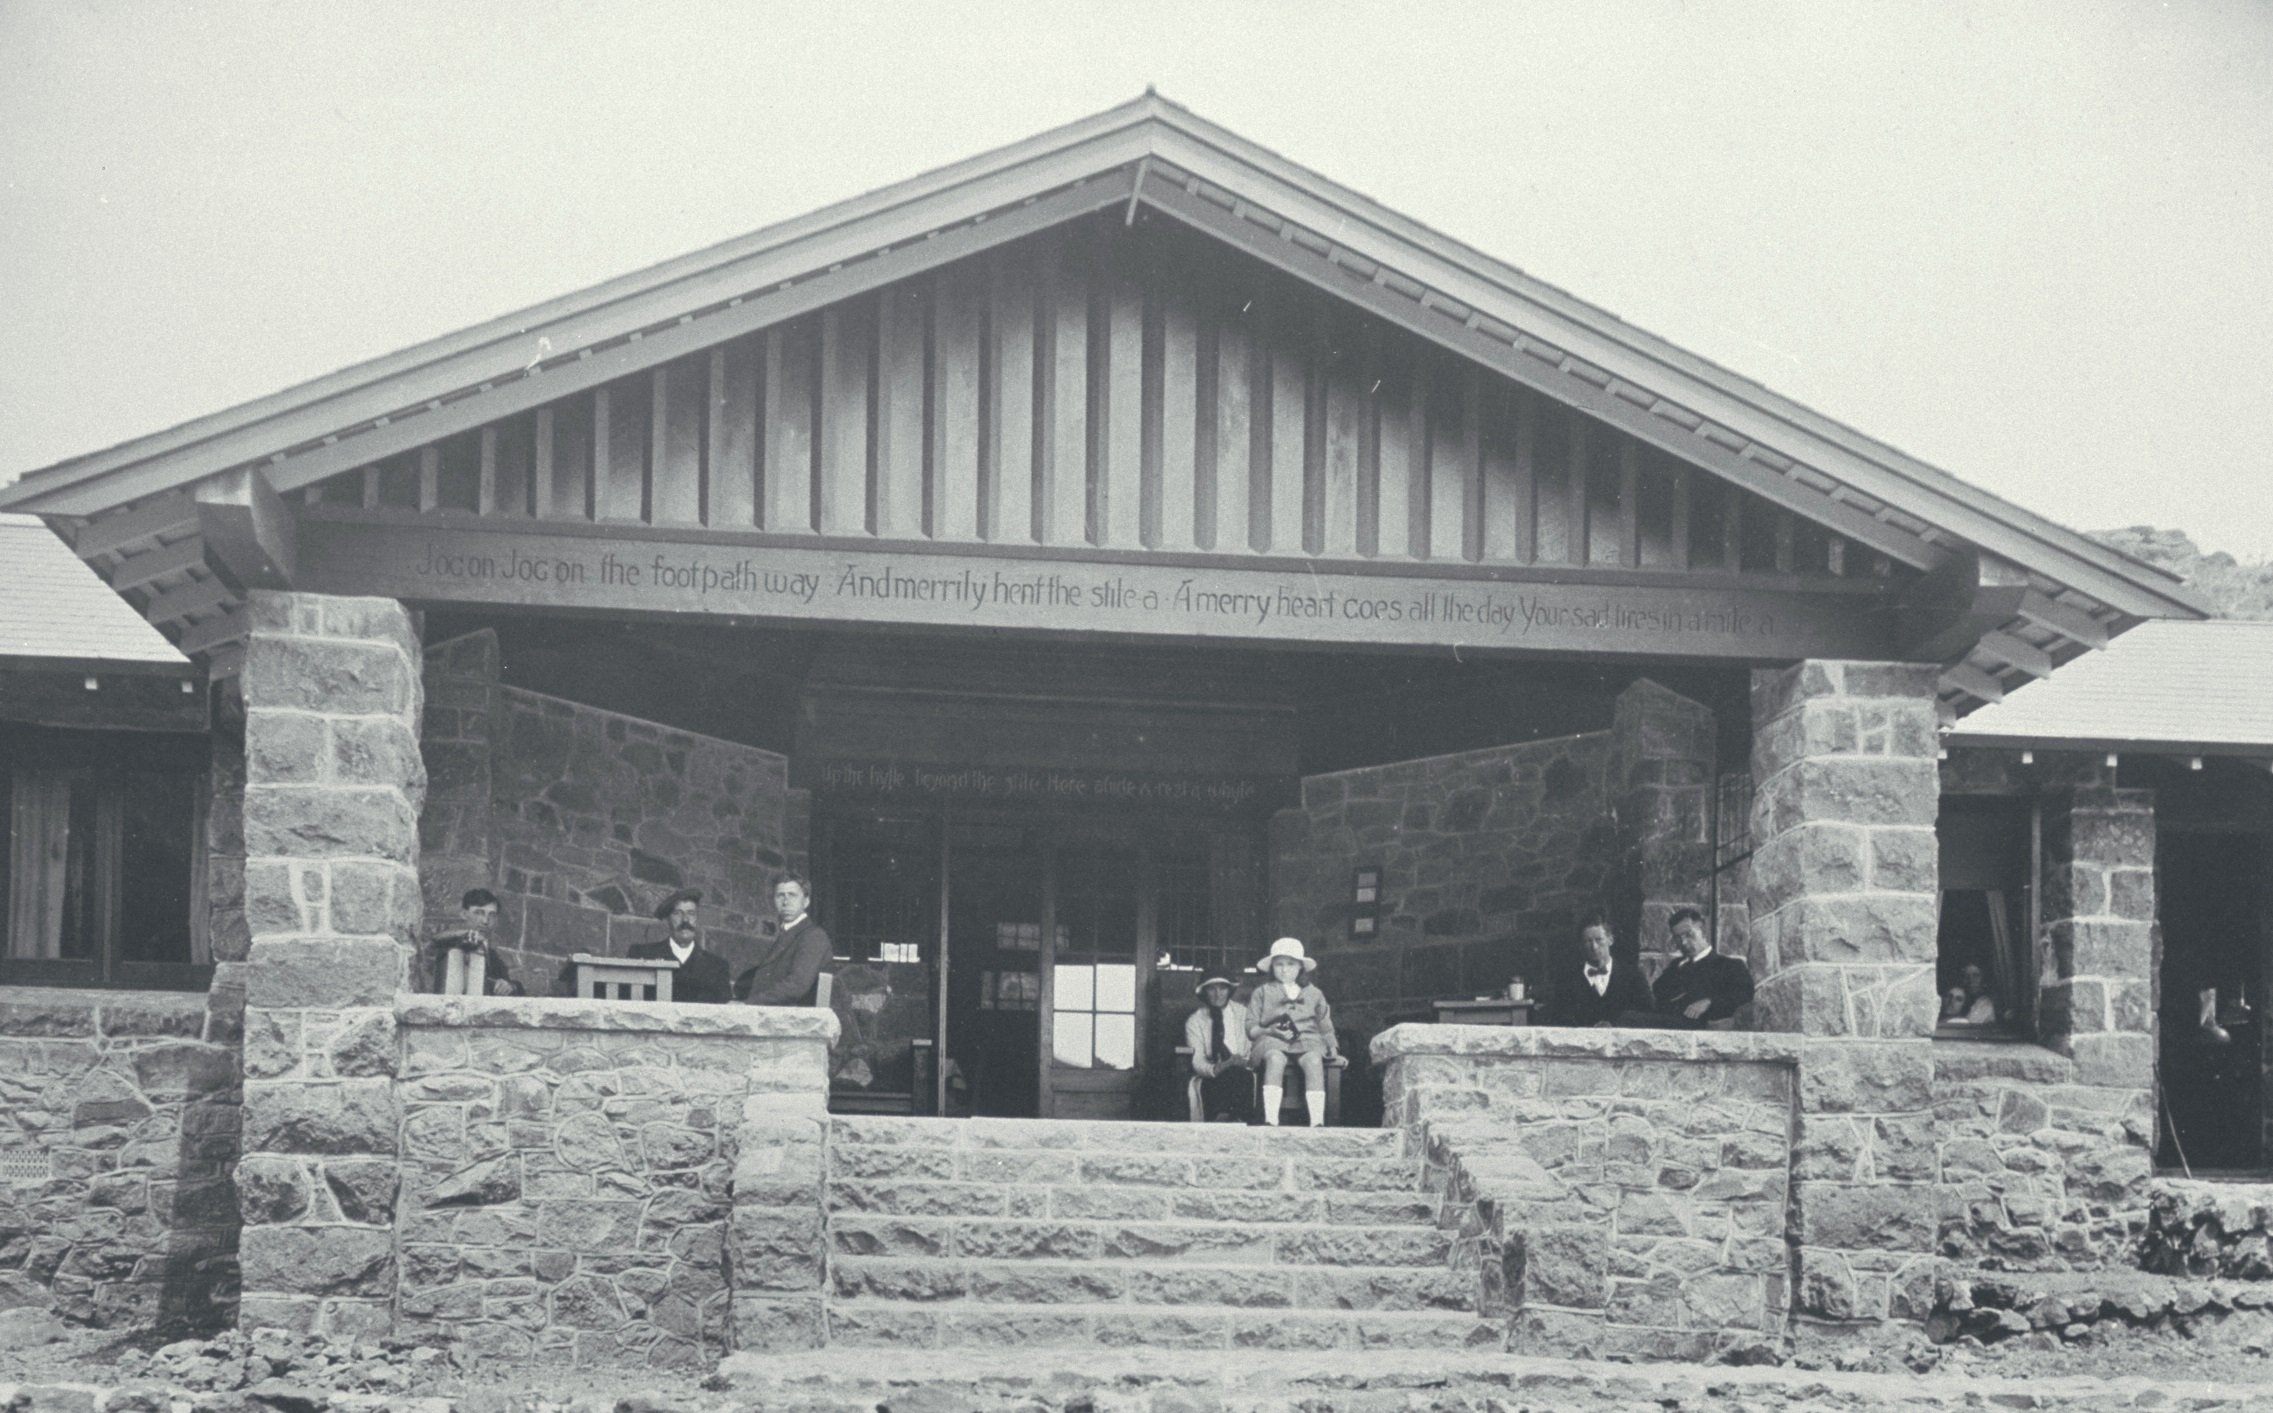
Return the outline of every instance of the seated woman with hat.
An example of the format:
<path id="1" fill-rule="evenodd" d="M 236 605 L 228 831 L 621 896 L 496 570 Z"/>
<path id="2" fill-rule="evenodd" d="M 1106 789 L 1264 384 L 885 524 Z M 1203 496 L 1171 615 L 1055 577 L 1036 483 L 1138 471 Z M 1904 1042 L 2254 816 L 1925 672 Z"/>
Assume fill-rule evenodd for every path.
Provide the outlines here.
<path id="1" fill-rule="evenodd" d="M 1247 1009 L 1232 998 L 1235 983 L 1221 976 L 1210 976 L 1194 989 L 1204 1003 L 1186 1018 L 1185 1041 L 1190 1051 L 1196 1097 L 1193 1106 L 1193 1121 L 1204 1122 L 1221 1114 L 1246 1123 L 1253 1105 L 1253 1085 L 1248 1063 Z"/>
<path id="2" fill-rule="evenodd" d="M 1293 1056 L 1303 1072 L 1306 1105 L 1311 1126 L 1324 1126 L 1326 1115 L 1326 1064 L 1338 1051 L 1330 1007 L 1321 990 L 1308 980 L 1318 963 L 1306 955 L 1301 940 L 1286 936 L 1273 942 L 1269 954 L 1256 965 L 1267 977 L 1249 996 L 1247 1029 L 1251 1038 L 1250 1065 L 1262 1071 L 1263 1120 L 1267 1125 L 1278 1125 L 1288 1056 Z"/>

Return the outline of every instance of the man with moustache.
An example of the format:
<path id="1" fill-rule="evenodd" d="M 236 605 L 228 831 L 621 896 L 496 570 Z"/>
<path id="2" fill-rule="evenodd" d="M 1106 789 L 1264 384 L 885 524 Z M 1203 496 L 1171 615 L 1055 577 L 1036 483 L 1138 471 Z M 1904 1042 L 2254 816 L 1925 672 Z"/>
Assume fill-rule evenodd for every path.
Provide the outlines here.
<path id="1" fill-rule="evenodd" d="M 638 959 L 667 959 L 679 963 L 673 979 L 672 1000 L 683 1003 L 724 1004 L 731 1000 L 731 971 L 723 957 L 703 947 L 699 911 L 703 895 L 698 889 L 682 889 L 665 898 L 654 914 L 666 924 L 669 933 L 664 940 L 632 945 L 626 955 Z"/>

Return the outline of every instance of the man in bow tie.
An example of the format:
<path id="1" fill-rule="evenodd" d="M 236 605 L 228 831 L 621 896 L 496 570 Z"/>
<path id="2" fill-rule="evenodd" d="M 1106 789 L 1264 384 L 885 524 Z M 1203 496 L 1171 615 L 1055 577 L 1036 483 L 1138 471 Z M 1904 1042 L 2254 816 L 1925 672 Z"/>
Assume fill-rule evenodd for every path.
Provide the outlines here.
<path id="1" fill-rule="evenodd" d="M 1580 964 L 1566 969 L 1558 978 L 1554 994 L 1553 1024 L 1578 1027 L 1616 1024 L 1621 1016 L 1633 1012 L 1649 1012 L 1654 1008 L 1649 987 L 1635 964 L 1614 959 L 1611 932 L 1605 920 L 1590 916 L 1580 927 Z"/>

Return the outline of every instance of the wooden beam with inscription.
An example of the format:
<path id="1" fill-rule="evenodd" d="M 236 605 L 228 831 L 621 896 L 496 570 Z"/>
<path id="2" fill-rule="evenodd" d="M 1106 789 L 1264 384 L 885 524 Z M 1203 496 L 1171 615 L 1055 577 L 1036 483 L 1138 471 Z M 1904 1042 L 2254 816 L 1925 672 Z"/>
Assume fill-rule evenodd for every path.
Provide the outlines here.
<path id="1" fill-rule="evenodd" d="M 1619 571 L 1455 567 L 1451 573 L 1331 572 L 1301 559 L 1166 562 L 1133 554 L 1011 555 L 681 532 L 458 526 L 336 508 L 308 512 L 301 523 L 302 589 L 388 596 L 424 603 L 478 603 L 589 611 L 1178 637 L 1238 641 L 1516 650 L 1652 658 L 1784 661 L 1802 657 L 1878 658 L 1892 651 L 1883 596 L 1862 585 L 1751 587 L 1704 575 L 1684 579 Z"/>

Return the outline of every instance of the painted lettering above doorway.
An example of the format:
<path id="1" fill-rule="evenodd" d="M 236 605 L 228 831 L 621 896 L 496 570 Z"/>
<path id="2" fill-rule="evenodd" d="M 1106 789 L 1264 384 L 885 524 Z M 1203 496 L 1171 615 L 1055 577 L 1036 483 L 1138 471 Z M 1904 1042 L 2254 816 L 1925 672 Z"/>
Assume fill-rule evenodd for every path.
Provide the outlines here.
<path id="1" fill-rule="evenodd" d="M 1077 767 L 984 765 L 863 758 L 828 758 L 797 763 L 792 772 L 794 782 L 823 793 L 909 801 L 1043 805 L 1085 808 L 1122 806 L 1225 813 L 1265 812 L 1293 803 L 1298 792 L 1293 777 L 1103 770 Z"/>
<path id="2" fill-rule="evenodd" d="M 412 600 L 690 615 L 1325 643 L 1518 649 L 1657 657 L 1769 660 L 1885 655 L 1882 600 L 1850 587 L 1734 588 L 1656 575 L 1619 580 L 1598 574 L 1410 573 L 1403 564 L 1319 572 L 1285 560 L 1248 565 L 1020 556 L 673 539 L 619 533 L 557 534 L 310 517 L 301 529 L 302 588 Z"/>

